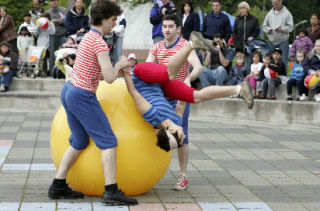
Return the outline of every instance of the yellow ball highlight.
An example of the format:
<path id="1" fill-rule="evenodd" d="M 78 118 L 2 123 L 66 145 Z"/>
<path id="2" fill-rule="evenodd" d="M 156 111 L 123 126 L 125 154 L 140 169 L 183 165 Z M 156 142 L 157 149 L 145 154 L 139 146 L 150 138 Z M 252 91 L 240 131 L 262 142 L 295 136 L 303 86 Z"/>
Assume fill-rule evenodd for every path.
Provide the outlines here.
<path id="1" fill-rule="evenodd" d="M 119 188 L 124 191 L 127 195 L 137 195 L 142 194 L 150 190 L 153 186 L 159 182 L 167 170 L 172 156 L 172 151 L 168 153 L 156 146 L 156 136 L 155 131 L 149 123 L 145 122 L 141 115 L 137 110 L 131 97 L 127 91 L 124 81 L 117 81 L 110 85 L 105 82 L 100 82 L 96 95 L 103 109 L 107 116 L 118 141 L 118 146 L 116 149 L 117 167 L 116 178 Z M 67 178 L 67 182 L 74 190 L 80 191 L 87 195 L 101 196 L 104 191 L 104 178 L 101 160 L 101 151 L 90 138 L 90 142 L 87 148 L 83 150 L 74 164 L 69 170 Z M 56 114 L 52 123 L 51 132 L 51 152 L 52 158 L 57 168 L 64 153 L 69 144 L 69 137 L 71 133 L 68 126 L 67 119 L 63 106 L 61 106 Z"/>

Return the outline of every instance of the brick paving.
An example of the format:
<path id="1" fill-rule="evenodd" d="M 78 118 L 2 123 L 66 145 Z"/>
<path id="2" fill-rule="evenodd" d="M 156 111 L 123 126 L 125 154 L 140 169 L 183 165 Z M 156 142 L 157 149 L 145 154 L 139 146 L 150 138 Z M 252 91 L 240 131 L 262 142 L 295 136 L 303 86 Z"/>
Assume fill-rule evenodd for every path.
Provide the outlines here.
<path id="1" fill-rule="evenodd" d="M 172 186 L 175 182 L 179 172 L 179 167 L 176 153 L 173 154 L 173 158 L 168 171 L 159 183 L 151 190 L 145 194 L 137 197 L 140 204 L 134 207 L 107 207 L 100 203 L 100 197 L 86 197 L 82 200 L 50 200 L 47 196 L 48 187 L 55 174 L 55 169 L 51 159 L 49 142 L 51 122 L 55 113 L 10 112 L 0 111 L 0 211 L 19 210 L 99 210 L 130 211 L 151 210 L 157 211 L 168 210 L 172 211 L 185 210 L 280 210 L 320 210 L 320 135 L 319 128 L 315 126 L 274 125 L 262 122 L 227 121 L 201 118 L 195 118 L 190 121 L 190 160 L 188 168 L 189 189 L 179 192 L 172 190 Z"/>

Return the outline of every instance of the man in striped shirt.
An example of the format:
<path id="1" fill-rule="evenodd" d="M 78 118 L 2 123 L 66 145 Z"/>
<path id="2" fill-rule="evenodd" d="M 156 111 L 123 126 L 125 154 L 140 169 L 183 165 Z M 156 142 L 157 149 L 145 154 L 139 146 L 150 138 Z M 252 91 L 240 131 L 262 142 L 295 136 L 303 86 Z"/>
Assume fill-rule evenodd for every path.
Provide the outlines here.
<path id="1" fill-rule="evenodd" d="M 172 14 L 171 15 L 167 15 L 163 18 L 162 29 L 163 34 L 165 39 L 153 45 L 153 47 L 150 51 L 146 62 L 157 62 L 164 65 L 168 65 L 170 58 L 186 45 L 188 42 L 184 39 L 179 36 L 181 31 L 181 21 L 176 15 Z M 188 138 L 188 119 L 191 105 L 187 104 L 183 118 L 183 125 L 184 132 L 186 136 L 183 146 L 178 149 L 178 156 L 180 167 L 180 172 L 177 183 L 173 188 L 177 190 L 182 190 L 187 188 L 188 182 L 186 175 L 186 171 L 188 160 L 189 155 Z M 197 56 L 195 51 L 192 51 L 188 57 L 187 61 L 183 65 L 179 70 L 176 78 L 181 81 L 183 81 L 190 86 L 190 82 L 198 78 L 201 73 L 202 66 Z M 175 109 L 177 101 L 175 100 L 169 100 L 172 105 Z M 190 63 L 193 68 L 193 70 L 190 75 Z"/>

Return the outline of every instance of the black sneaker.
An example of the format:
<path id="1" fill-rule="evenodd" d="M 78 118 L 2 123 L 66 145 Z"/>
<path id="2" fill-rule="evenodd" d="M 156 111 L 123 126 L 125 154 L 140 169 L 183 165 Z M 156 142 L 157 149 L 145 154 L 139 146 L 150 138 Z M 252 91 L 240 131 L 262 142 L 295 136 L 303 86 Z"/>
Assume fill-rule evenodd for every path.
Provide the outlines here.
<path id="1" fill-rule="evenodd" d="M 83 193 L 72 190 L 68 185 L 67 183 L 65 186 L 61 187 L 55 187 L 52 185 L 50 186 L 48 194 L 49 198 L 54 199 L 59 199 L 63 198 L 64 199 L 73 199 L 84 198 L 84 194 Z"/>
<path id="2" fill-rule="evenodd" d="M 113 192 L 105 191 L 102 197 L 102 202 L 108 205 L 127 205 L 125 206 L 133 205 L 137 205 L 138 203 L 136 199 L 134 198 L 128 197 L 120 190 L 115 191 L 117 192 Z"/>

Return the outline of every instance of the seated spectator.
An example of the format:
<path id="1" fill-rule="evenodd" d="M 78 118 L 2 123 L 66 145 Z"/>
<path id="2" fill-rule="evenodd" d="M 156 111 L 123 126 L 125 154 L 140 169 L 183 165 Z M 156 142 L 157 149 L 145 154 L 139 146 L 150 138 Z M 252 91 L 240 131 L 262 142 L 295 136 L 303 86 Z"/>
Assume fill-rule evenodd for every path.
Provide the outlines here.
<path id="1" fill-rule="evenodd" d="M 23 17 L 24 21 L 25 22 L 21 24 L 18 31 L 18 34 L 20 34 L 20 31 L 22 27 L 27 27 L 30 34 L 34 37 L 38 36 L 37 35 L 37 26 L 33 23 L 31 21 L 31 14 L 29 13 L 25 13 Z"/>
<path id="2" fill-rule="evenodd" d="M 262 94 L 260 98 L 261 99 L 265 99 L 267 94 L 267 91 L 269 91 L 270 96 L 267 98 L 270 100 L 275 100 L 276 98 L 275 92 L 275 88 L 281 84 L 281 80 L 279 76 L 286 76 L 286 73 L 285 66 L 282 60 L 281 61 L 282 55 L 282 50 L 278 48 L 275 48 L 272 53 L 272 59 L 268 67 L 278 73 L 278 76 L 274 78 L 269 78 L 271 79 L 265 78 L 262 82 Z"/>
<path id="3" fill-rule="evenodd" d="M 318 39 L 317 41 L 316 39 L 314 50 L 311 52 L 309 62 L 307 66 L 308 74 L 314 74 L 318 76 L 320 75 L 320 39 Z M 317 101 L 315 102 L 320 102 L 320 95 L 318 92 L 314 97 L 314 99 Z"/>
<path id="4" fill-rule="evenodd" d="M 246 65 L 244 65 L 244 60 L 245 56 L 244 53 L 240 52 L 239 51 L 236 55 L 236 65 L 234 65 L 230 71 L 229 75 L 229 79 L 230 79 L 228 83 L 230 85 L 237 85 L 241 83 L 247 75 L 248 69 Z"/>
<path id="5" fill-rule="evenodd" d="M 257 79 L 258 80 L 263 64 L 262 61 L 262 55 L 259 51 L 255 51 L 253 54 L 253 62 L 251 65 L 251 69 L 250 74 L 243 80 L 246 81 L 250 81 L 250 82 L 252 89 L 253 96 L 257 98 L 258 96 L 256 90 Z"/>
<path id="6" fill-rule="evenodd" d="M 262 92 L 262 81 L 266 78 L 264 73 L 265 71 L 268 67 L 270 63 L 272 58 L 272 54 L 268 53 L 264 55 L 264 62 L 260 72 L 259 77 L 257 81 L 257 85 L 256 89 L 258 94 L 258 98 L 261 99 L 263 99 Z"/>
<path id="7" fill-rule="evenodd" d="M 0 45 L 0 54 L 4 59 L 4 63 L 9 66 L 9 70 L 1 75 L 0 78 L 0 91 L 2 92 L 6 92 L 9 88 L 9 86 L 14 75 L 15 77 L 16 73 L 18 61 L 18 58 L 16 54 L 12 51 L 9 43 L 7 42 L 1 42 Z"/>
<path id="8" fill-rule="evenodd" d="M 291 71 L 290 78 L 287 82 L 287 100 L 289 101 L 293 100 L 292 91 L 292 87 L 293 85 L 297 85 L 298 91 L 298 95 L 296 98 L 297 101 L 301 100 L 302 101 L 308 100 L 307 99 L 306 95 L 304 92 L 304 79 L 307 74 L 304 70 L 303 64 L 305 59 L 305 53 L 303 49 L 299 49 L 296 53 L 296 61 L 293 66 Z M 304 95 L 304 96 L 301 95 L 305 94 Z"/>
<path id="9" fill-rule="evenodd" d="M 128 56 L 128 58 L 130 70 L 132 72 L 134 68 L 137 63 L 136 55 L 134 53 L 130 53 Z"/>
<path id="10" fill-rule="evenodd" d="M 77 39 L 77 35 L 72 35 L 68 37 L 67 42 L 62 45 L 63 48 L 76 48 L 76 49 L 78 48 Z"/>
<path id="11" fill-rule="evenodd" d="M 70 35 L 81 33 L 85 33 L 84 32 L 89 30 L 90 29 L 89 24 L 89 17 L 85 14 L 84 5 L 84 1 L 82 0 L 76 0 L 75 3 L 75 7 L 68 11 L 65 18 L 65 25 L 67 29 L 67 34 Z"/>
<path id="12" fill-rule="evenodd" d="M 310 54 L 309 53 L 313 48 L 314 47 L 312 42 L 310 38 L 309 39 L 307 30 L 301 30 L 296 38 L 296 39 L 293 43 L 292 47 L 290 51 L 290 57 L 291 61 L 294 61 L 296 57 L 296 51 L 300 49 L 303 49 L 306 55 Z"/>
<path id="13" fill-rule="evenodd" d="M 9 70 L 9 66 L 5 61 L 3 56 L 1 54 L 0 56 L 0 77 L 4 75 L 3 74 L 8 72 Z"/>
<path id="14" fill-rule="evenodd" d="M 34 40 L 27 28 L 26 26 L 22 26 L 20 29 L 20 31 L 19 35 L 17 39 L 17 46 L 19 53 L 19 55 L 22 61 L 24 61 L 26 59 L 27 51 L 29 47 L 30 46 L 34 44 Z"/>
<path id="15" fill-rule="evenodd" d="M 228 79 L 228 74 L 232 66 L 233 56 L 233 52 L 230 48 L 226 46 L 226 44 L 222 38 L 221 34 L 218 33 L 214 35 L 213 39 L 213 43 L 215 50 L 214 52 L 210 52 L 208 51 L 206 52 L 205 63 L 210 68 L 204 67 L 203 67 L 201 75 L 199 77 L 203 87 L 206 87 L 212 84 L 218 85 L 220 86 L 224 84 Z"/>

